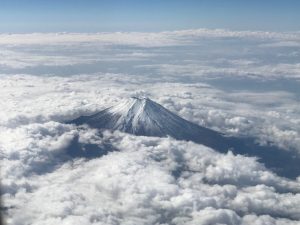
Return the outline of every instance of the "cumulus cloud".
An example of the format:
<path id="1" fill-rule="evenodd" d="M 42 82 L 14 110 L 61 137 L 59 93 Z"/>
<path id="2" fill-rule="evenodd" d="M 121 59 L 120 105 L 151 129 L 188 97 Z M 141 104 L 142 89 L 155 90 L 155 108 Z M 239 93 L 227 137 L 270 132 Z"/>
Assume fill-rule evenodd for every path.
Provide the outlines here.
<path id="1" fill-rule="evenodd" d="M 300 145 L 299 92 L 296 87 L 299 77 L 299 66 L 298 53 L 299 33 L 286 33 L 197 29 L 180 31 L 151 33 L 43 34 L 0 34 L 0 53 L 3 59 L 0 63 L 0 140 L 1 188 L 4 205 L 4 214 L 8 224 L 139 224 L 260 224 L 300 224 L 300 178 L 292 180 L 278 176 L 254 158 L 231 153 L 223 154 L 201 145 L 169 138 L 138 137 L 118 132 L 107 131 L 103 133 L 85 126 L 78 127 L 63 123 L 83 115 L 90 115 L 133 95 L 147 96 L 184 118 L 195 123 L 221 132 L 227 135 L 253 138 L 262 145 L 275 145 L 287 154 L 299 154 Z M 255 86 L 263 85 L 262 89 L 250 87 L 254 82 Z M 288 87 L 279 89 L 285 81 Z M 89 154 L 95 148 L 98 154 Z M 236 81 L 236 86 L 229 86 Z"/>
<path id="2" fill-rule="evenodd" d="M 298 219 L 299 183 L 278 177 L 266 169 L 254 159 L 231 154 L 223 155 L 200 145 L 168 139 L 136 137 L 119 133 L 106 133 L 102 136 L 95 131 L 85 128 L 81 130 L 73 126 L 59 123 L 82 114 L 89 114 L 115 103 L 123 97 L 130 96 L 140 83 L 129 83 L 133 78 L 108 74 L 95 76 L 55 77 L 14 76 L 2 77 L 2 86 L 4 110 L 1 119 L 1 149 L 2 181 L 8 222 L 15 224 L 27 222 L 31 224 L 67 223 L 108 224 L 152 224 L 156 223 L 193 224 L 208 224 L 212 223 L 243 224 L 270 222 L 295 224 Z M 168 108 L 187 118 L 208 118 L 206 123 L 219 127 L 226 127 L 226 123 L 240 128 L 246 126 L 245 130 L 254 125 L 256 121 L 248 116 L 230 118 L 229 110 L 248 94 L 248 108 L 243 104 L 232 113 L 259 109 L 255 104 L 263 105 L 268 101 L 273 102 L 277 95 L 266 95 L 262 103 L 256 101 L 260 96 L 253 93 L 243 93 L 238 97 L 223 93 L 205 84 L 187 85 L 176 83 L 156 84 L 150 81 L 144 84 L 142 90 Z M 83 159 L 65 160 L 65 149 L 76 136 L 80 142 L 97 144 L 110 143 L 118 150 L 100 158 L 88 161 Z M 280 100 L 284 96 L 292 102 L 291 96 L 285 93 L 277 93 Z M 277 118 L 281 114 L 273 112 L 268 114 Z M 122 90 L 121 85 L 127 81 L 128 85 Z M 210 107 L 214 107 L 216 111 L 211 111 Z M 280 106 L 286 101 L 278 102 Z M 202 112 L 196 117 L 196 112 Z"/>
<path id="3" fill-rule="evenodd" d="M 79 159 L 64 163 L 53 172 L 40 175 L 26 175 L 27 186 L 32 188 L 24 191 L 24 184 L 12 195 L 8 193 L 3 196 L 8 208 L 9 223 L 18 224 L 50 224 L 57 222 L 64 224 L 72 223 L 101 224 L 209 224 L 214 223 L 237 224 L 250 224 L 242 221 L 251 221 L 248 216 L 255 216 L 253 220 L 260 220 L 261 216 L 268 215 L 270 220 L 284 219 L 292 224 L 294 220 L 300 220 L 298 212 L 300 184 L 296 181 L 289 181 L 276 176 L 268 171 L 254 159 L 241 156 L 235 156 L 230 153 L 223 155 L 203 146 L 187 142 L 163 138 L 138 137 L 127 135 L 117 132 L 105 132 L 101 141 L 110 141 L 118 150 L 100 158 L 87 161 Z M 38 168 L 34 171 L 39 173 Z"/>
<path id="4" fill-rule="evenodd" d="M 143 88 L 137 88 L 141 84 L 138 77 L 122 76 L 114 74 L 99 74 L 68 77 L 40 77 L 24 75 L 12 76 L 3 76 L 1 81 L 3 97 L 3 106 L 0 137 L 3 195 L 6 209 L 5 214 L 9 224 L 51 224 L 55 223 L 66 224 L 75 223 L 96 224 L 208 224 L 215 223 L 236 224 L 269 223 L 286 224 L 297 224 L 299 219 L 299 196 L 300 186 L 298 180 L 292 181 L 277 176 L 268 170 L 254 158 L 234 155 L 230 152 L 224 155 L 206 147 L 192 143 L 165 138 L 136 137 L 118 132 L 100 134 L 95 130 L 85 127 L 80 128 L 60 123 L 83 114 L 90 114 L 98 110 L 114 104 L 138 90 L 150 96 L 168 108 L 193 121 L 219 127 L 225 131 L 226 126 L 239 127 L 246 126 L 245 131 L 256 123 L 255 118 L 242 113 L 258 110 L 264 103 L 258 102 L 259 107 L 255 105 L 255 98 L 261 98 L 251 92 L 247 107 L 239 102 L 245 92 L 239 98 L 215 89 L 207 84 L 157 83 L 143 78 Z M 106 143 L 113 146 L 113 151 L 104 156 L 90 160 L 83 158 L 68 158 L 66 150 L 76 137 L 79 143 L 95 144 L 101 148 Z M 290 94 L 278 93 L 278 98 L 291 99 L 287 104 L 293 104 Z M 241 106 L 232 111 L 232 104 Z M 285 101 L 277 102 L 282 108 Z M 281 114 L 273 112 L 272 116 L 277 117 Z M 269 95 L 273 102 L 276 95 Z M 255 113 L 264 115 L 264 110 Z M 268 94 L 263 101 L 268 101 Z"/>
<path id="5" fill-rule="evenodd" d="M 138 93 L 142 93 L 154 99 L 170 110 L 193 122 L 228 134 L 242 136 L 252 136 L 256 138 L 262 143 L 271 143 L 288 150 L 298 150 L 300 145 L 299 134 L 299 123 L 298 114 L 300 110 L 295 94 L 282 91 L 256 92 L 247 91 L 229 92 L 223 91 L 206 84 L 184 84 L 177 82 L 167 82 L 168 78 L 159 79 L 140 76 L 121 74 L 97 74 L 93 75 L 84 75 L 68 77 L 41 77 L 24 75 L 10 76 L 2 76 L 0 93 L 3 97 L 0 124 L 4 126 L 15 127 L 21 124 L 28 124 L 34 122 L 45 122 L 53 120 L 60 122 L 70 120 L 82 115 L 87 115 L 118 103 L 122 98 L 126 98 Z"/>

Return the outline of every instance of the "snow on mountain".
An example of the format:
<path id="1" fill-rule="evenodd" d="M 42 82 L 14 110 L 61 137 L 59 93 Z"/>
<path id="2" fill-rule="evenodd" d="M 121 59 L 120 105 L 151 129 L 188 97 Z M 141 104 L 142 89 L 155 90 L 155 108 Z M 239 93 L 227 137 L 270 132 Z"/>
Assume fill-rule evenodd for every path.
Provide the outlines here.
<path id="1" fill-rule="evenodd" d="M 228 137 L 218 132 L 198 125 L 188 121 L 178 116 L 161 105 L 147 98 L 141 97 L 133 97 L 116 105 L 89 116 L 82 116 L 70 122 L 78 125 L 85 124 L 97 129 L 104 130 L 104 129 L 117 130 L 139 136 L 150 136 L 165 137 L 170 136 L 178 140 L 184 140 L 191 141 L 208 146 L 220 152 L 226 152 L 229 150 L 236 154 L 241 154 L 249 156 L 254 156 L 267 167 L 277 174 L 291 178 L 297 177 L 300 172 L 299 166 L 300 161 L 299 157 L 275 147 L 276 146 L 262 146 L 258 144 L 255 139 L 251 138 Z M 288 168 L 284 165 L 289 164 Z M 75 145 L 70 148 L 71 150 Z"/>
<path id="2" fill-rule="evenodd" d="M 120 103 L 115 106 L 106 109 L 90 116 L 83 116 L 71 122 L 79 125 L 80 124 L 87 124 L 92 127 L 100 129 L 105 129 L 118 130 L 135 135 L 150 136 L 156 136 L 161 137 L 170 136 L 176 139 L 185 140 L 191 140 L 201 137 L 207 141 L 212 140 L 218 133 L 216 132 L 192 123 L 178 116 L 157 103 L 145 97 L 133 97 Z"/>

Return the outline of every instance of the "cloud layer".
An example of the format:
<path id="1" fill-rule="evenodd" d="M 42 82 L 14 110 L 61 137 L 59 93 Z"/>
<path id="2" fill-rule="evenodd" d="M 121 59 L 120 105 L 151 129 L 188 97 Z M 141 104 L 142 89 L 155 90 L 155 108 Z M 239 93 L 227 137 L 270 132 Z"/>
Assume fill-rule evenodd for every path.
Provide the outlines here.
<path id="1" fill-rule="evenodd" d="M 299 219 L 300 184 L 298 180 L 290 181 L 275 175 L 254 159 L 229 153 L 224 155 L 200 145 L 171 139 L 136 137 L 117 132 L 101 135 L 95 130 L 87 128 L 79 129 L 71 125 L 65 125 L 60 123 L 83 114 L 89 114 L 115 103 L 136 93 L 142 93 L 150 96 L 171 110 L 196 123 L 218 129 L 229 134 L 257 136 L 259 140 L 271 141 L 270 138 L 275 139 L 274 144 L 283 145 L 290 151 L 299 144 L 297 130 L 290 130 L 286 136 L 281 134 L 286 130 L 280 130 L 288 125 L 290 129 L 299 122 L 295 117 L 285 118 L 283 109 L 295 107 L 298 111 L 298 106 L 290 94 L 282 92 L 265 94 L 263 100 L 259 93 L 241 92 L 237 95 L 224 92 L 206 84 L 157 83 L 153 81 L 129 75 L 109 74 L 98 74 L 67 77 L 39 77 L 26 75 L 2 76 L 1 83 L 2 108 L 0 137 L 3 195 L 9 224 L 55 224 L 210 224 L 214 223 L 237 224 L 297 224 Z M 77 158 L 71 160 L 67 157 L 65 148 L 77 137 L 80 143 L 92 143 L 101 147 L 105 143 L 110 143 L 118 150 L 100 158 L 89 160 Z M 269 102 L 277 102 L 276 106 L 264 106 Z M 247 102 L 240 100 L 248 98 Z M 139 87 L 142 81 L 144 86 Z"/>
<path id="2" fill-rule="evenodd" d="M 255 221 L 264 224 L 275 222 L 279 224 L 288 222 L 294 225 L 299 218 L 300 185 L 298 181 L 290 181 L 280 178 L 269 172 L 252 158 L 235 156 L 230 153 L 223 155 L 205 147 L 191 143 L 159 138 L 135 137 L 116 132 L 112 133 L 106 132 L 102 138 L 98 137 L 98 141 L 110 141 L 118 150 L 100 158 L 88 161 L 77 159 L 62 164 L 51 173 L 41 174 L 40 168 L 52 161 L 53 155 L 59 158 L 59 154 L 52 152 L 52 145 L 48 148 L 46 160 L 39 160 L 40 166 L 36 167 L 35 163 L 29 164 L 23 160 L 9 159 L 11 165 L 13 161 L 18 162 L 14 167 L 27 167 L 31 168 L 31 174 L 27 172 L 16 181 L 14 177 L 8 177 L 3 181 L 5 189 L 4 199 L 9 210 L 7 212 L 10 216 L 9 223 L 18 224 L 47 224 L 59 223 L 64 224 L 76 223 L 95 224 L 209 224 L 214 223 L 237 224 L 251 224 Z M 41 142 L 46 141 L 51 143 L 57 141 L 45 136 Z M 28 151 L 27 158 L 36 159 Z M 84 135 L 94 132 L 85 130 Z M 44 124 L 45 130 L 50 124 Z M 32 149 L 29 144 L 26 151 Z M 30 130 L 37 130 L 32 125 Z M 69 143 L 66 138 L 63 143 Z M 66 130 L 65 135 L 70 131 Z"/>
<path id="3" fill-rule="evenodd" d="M 275 79 L 282 78 L 299 80 L 300 69 L 299 64 L 300 44 L 300 36 L 298 32 L 290 33 L 251 31 L 240 31 L 197 29 L 189 30 L 149 33 L 135 32 L 95 33 L 53 33 L 13 34 L 0 34 L 0 56 L 3 58 L 0 63 L 0 68 L 7 73 L 19 73 L 42 74 L 40 73 L 67 75 L 71 73 L 109 72 L 120 73 L 128 72 L 132 74 L 151 74 L 163 76 L 171 76 L 182 79 L 187 76 L 194 79 L 230 77 L 262 79 Z"/>
<path id="4" fill-rule="evenodd" d="M 228 134 L 242 136 L 252 136 L 262 143 L 268 143 L 276 145 L 287 150 L 298 151 L 300 146 L 299 114 L 300 110 L 296 94 L 283 91 L 254 92 L 241 90 L 232 92 L 224 91 L 203 83 L 191 84 L 185 84 L 177 82 L 166 82 L 170 78 L 160 79 L 122 74 L 96 74 L 94 75 L 84 75 L 68 77 L 41 77 L 24 75 L 8 76 L 2 76 L 0 93 L 3 98 L 0 124 L 13 128 L 21 124 L 28 124 L 34 122 L 45 122 L 54 120 L 60 122 L 73 119 L 83 114 L 91 114 L 99 110 L 115 104 L 123 98 L 127 98 L 133 95 L 142 93 L 154 99 L 172 111 L 193 122 Z"/>
<path id="5" fill-rule="evenodd" d="M 287 32 L 283 33 L 277 32 L 251 31 L 235 31 L 219 29 L 211 30 L 213 29 L 196 29 L 192 30 L 167 31 L 151 33 L 152 32 L 116 32 L 108 33 L 110 32 L 96 33 L 50 33 L 46 34 L 42 33 L 22 34 L 0 34 L 0 44 L 17 45 L 39 44 L 43 45 L 56 44 L 68 44 L 92 42 L 97 42 L 108 45 L 110 44 L 117 45 L 133 45 L 147 47 L 157 47 L 175 45 L 189 44 L 193 41 L 197 41 L 197 39 L 206 38 L 244 38 L 255 39 L 289 41 L 294 43 L 290 41 L 300 41 L 300 36 L 298 32 Z"/>
<path id="6" fill-rule="evenodd" d="M 1 188 L 4 205 L 4 214 L 8 224 L 101 224 L 106 225 L 131 224 L 193 224 L 197 225 L 222 224 L 256 224 L 260 225 L 277 224 L 300 224 L 300 178 L 292 180 L 277 176 L 255 158 L 228 153 L 221 154 L 212 149 L 194 143 L 165 138 L 136 137 L 124 133 L 107 131 L 103 133 L 85 126 L 79 127 L 63 123 L 82 115 L 88 115 L 115 104 L 125 98 L 136 95 L 148 96 L 173 112 L 192 122 L 233 136 L 252 137 L 262 145 L 275 145 L 288 154 L 300 154 L 299 57 L 299 33 L 283 33 L 216 30 L 193 30 L 153 33 L 43 34 L 0 34 L 0 55 L 3 59 L 0 64 L 0 137 Z M 89 146 L 96 146 L 107 154 L 93 159 L 83 158 Z M 74 143 L 81 147 L 82 154 L 70 154 L 70 150 L 74 149 Z"/>

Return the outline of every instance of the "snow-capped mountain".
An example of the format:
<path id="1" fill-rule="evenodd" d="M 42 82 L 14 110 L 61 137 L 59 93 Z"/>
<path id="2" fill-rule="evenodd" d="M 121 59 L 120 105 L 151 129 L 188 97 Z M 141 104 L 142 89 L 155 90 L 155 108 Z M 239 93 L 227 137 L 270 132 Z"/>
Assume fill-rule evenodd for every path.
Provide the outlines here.
<path id="1" fill-rule="evenodd" d="M 279 149 L 274 146 L 262 146 L 258 144 L 255 139 L 251 138 L 229 137 L 218 132 L 198 125 L 188 121 L 178 116 L 161 105 L 147 98 L 133 97 L 116 105 L 89 116 L 82 116 L 70 122 L 78 125 L 87 124 L 93 128 L 104 129 L 118 130 L 139 136 L 152 136 L 163 137 L 170 136 L 178 140 L 187 140 L 208 146 L 220 152 L 226 152 L 230 149 L 233 153 L 256 157 L 269 168 L 280 175 L 288 177 L 296 177 L 300 172 L 299 164 L 300 158 L 292 154 L 285 154 L 286 151 Z M 78 144 L 76 141 L 69 149 L 73 155 L 80 156 L 84 153 L 85 157 L 87 153 L 92 156 L 99 154 L 101 155 L 107 150 L 107 146 L 104 150 L 99 151 L 98 146 L 84 146 L 85 149 L 93 149 L 90 151 L 78 151 Z M 284 167 L 288 162 L 289 168 Z M 277 168 L 287 168 L 283 170 Z"/>
<path id="2" fill-rule="evenodd" d="M 168 110 L 161 105 L 145 97 L 133 97 L 120 103 L 115 106 L 106 109 L 90 116 L 83 116 L 71 122 L 78 125 L 81 124 L 87 124 L 92 127 L 100 129 L 105 129 L 118 130 L 136 135 L 149 136 L 156 136 L 161 137 L 170 136 L 176 139 L 183 140 L 197 140 L 204 144 L 216 141 L 216 136 L 220 136 L 220 134 L 209 129 L 199 126 L 180 117 Z"/>

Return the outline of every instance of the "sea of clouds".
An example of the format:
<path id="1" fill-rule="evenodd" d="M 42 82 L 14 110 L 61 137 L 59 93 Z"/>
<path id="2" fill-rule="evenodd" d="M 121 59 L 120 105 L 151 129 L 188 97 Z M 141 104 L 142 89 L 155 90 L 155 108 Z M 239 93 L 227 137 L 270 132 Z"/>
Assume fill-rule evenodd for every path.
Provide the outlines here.
<path id="1" fill-rule="evenodd" d="M 289 153 L 300 154 L 300 93 L 298 89 L 300 74 L 300 33 L 285 33 L 215 30 L 192 30 L 154 33 L 42 34 L 0 34 L 0 148 L 2 209 L 7 224 L 106 224 L 138 225 L 145 224 L 260 224 L 300 224 L 300 178 L 292 180 L 276 175 L 255 158 L 228 153 L 222 154 L 204 146 L 190 142 L 178 141 L 171 138 L 137 137 L 119 132 L 107 131 L 103 133 L 85 126 L 79 127 L 64 123 L 81 115 L 89 115 L 135 95 L 145 95 L 187 120 L 229 135 L 255 138 L 262 145 L 274 145 Z M 71 157 L 67 150 L 75 139 L 80 143 L 97 145 L 101 150 L 110 147 L 108 154 L 95 158 Z"/>

